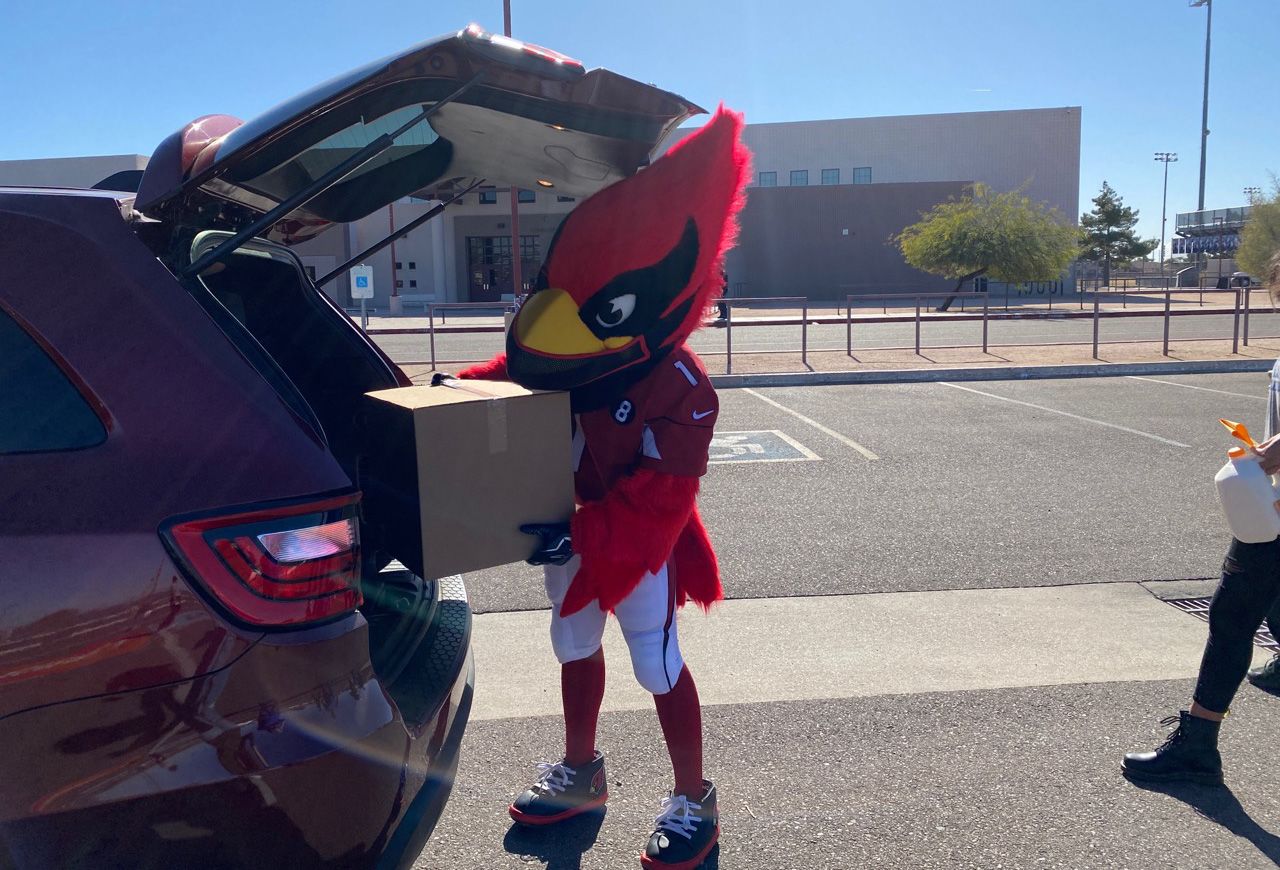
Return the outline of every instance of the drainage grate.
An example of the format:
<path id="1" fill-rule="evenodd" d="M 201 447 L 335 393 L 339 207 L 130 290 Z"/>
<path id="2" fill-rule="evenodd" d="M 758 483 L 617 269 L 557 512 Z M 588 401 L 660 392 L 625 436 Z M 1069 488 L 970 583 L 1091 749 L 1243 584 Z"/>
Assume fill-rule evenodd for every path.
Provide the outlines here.
<path id="1" fill-rule="evenodd" d="M 1176 599 L 1166 599 L 1167 603 L 1180 610 L 1207 622 L 1209 618 L 1208 611 L 1212 599 L 1207 597 Z M 1264 623 L 1256 632 L 1254 642 L 1257 646 L 1274 651 L 1280 651 L 1280 641 L 1273 637 Z"/>

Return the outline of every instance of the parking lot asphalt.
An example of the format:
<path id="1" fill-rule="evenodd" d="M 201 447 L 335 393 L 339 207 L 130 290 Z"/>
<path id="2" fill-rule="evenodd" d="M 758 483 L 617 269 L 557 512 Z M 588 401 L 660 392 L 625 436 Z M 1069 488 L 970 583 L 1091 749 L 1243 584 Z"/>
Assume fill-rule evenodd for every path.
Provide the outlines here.
<path id="1" fill-rule="evenodd" d="M 1221 743 L 1230 789 L 1179 786 L 1157 789 L 1129 784 L 1117 772 L 1124 751 L 1154 747 L 1164 734 L 1155 723 L 1192 689 L 1188 680 L 1074 685 L 707 707 L 704 713 L 707 770 L 721 792 L 722 844 L 703 869 L 854 870 L 869 868 L 1262 868 L 1280 866 L 1280 790 L 1274 768 L 1280 733 L 1280 701 L 1246 687 Z M 562 731 L 556 716 L 485 721 L 470 725 L 451 802 L 417 867 L 456 870 L 545 867 L 549 870 L 638 868 L 637 858 L 670 775 L 656 719 L 651 711 L 620 711 L 601 716 L 601 747 L 606 753 L 610 798 L 606 811 L 548 830 L 529 831 L 513 826 L 504 811 L 515 793 L 532 779 L 534 760 L 558 757 Z M 912 669 L 929 661 L 927 645 L 901 667 Z M 801 638 L 804 626 L 785 626 Z"/>
<path id="2" fill-rule="evenodd" d="M 721 560 L 727 595 L 740 598 L 1030 586 L 1215 577 L 1227 539 L 1211 480 L 1232 441 L 1217 421 L 1221 416 L 1245 422 L 1261 435 L 1265 410 L 1266 374 L 1238 374 L 1100 378 L 961 384 L 870 385 L 721 391 L 722 412 L 717 429 L 724 450 L 740 449 L 755 436 L 731 433 L 780 432 L 818 459 L 714 463 L 703 481 L 702 509 Z M 539 571 L 522 564 L 467 576 L 477 612 L 546 608 Z M 878 457 L 870 460 L 851 443 Z"/>
<path id="3" fill-rule="evenodd" d="M 1211 482 L 1232 442 L 1217 418 L 1236 419 L 1262 432 L 1267 377 L 1233 374 L 721 390 L 722 412 L 701 499 L 731 600 L 709 616 L 683 614 L 679 634 L 703 695 L 707 770 L 721 791 L 724 838 L 704 868 L 1247 868 L 1280 866 L 1279 700 L 1245 686 L 1222 733 L 1229 789 L 1136 787 L 1118 775 L 1119 759 L 1126 750 L 1152 748 L 1163 738 L 1157 722 L 1187 703 L 1207 627 L 1160 599 L 1209 594 L 1213 582 L 1163 582 L 1215 577 L 1227 539 Z M 610 679 L 598 735 L 609 762 L 608 811 L 539 833 L 512 827 L 504 809 L 535 773 L 532 762 L 560 757 L 562 734 L 540 571 L 511 566 L 466 576 L 476 611 L 477 696 L 453 799 L 416 868 L 632 868 L 671 774 L 650 700 L 633 683 L 615 626 L 606 634 Z"/>

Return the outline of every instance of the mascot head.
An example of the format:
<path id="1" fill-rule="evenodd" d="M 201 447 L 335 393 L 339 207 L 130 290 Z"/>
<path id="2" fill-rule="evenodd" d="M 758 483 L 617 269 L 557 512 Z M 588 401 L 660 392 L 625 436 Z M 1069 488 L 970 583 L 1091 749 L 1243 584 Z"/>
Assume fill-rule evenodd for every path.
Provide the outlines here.
<path id="1" fill-rule="evenodd" d="M 574 209 L 559 227 L 531 294 L 516 314 L 507 338 L 507 365 L 511 379 L 529 388 L 582 391 L 585 387 L 607 399 L 610 385 L 623 385 L 640 377 L 697 329 L 712 298 L 722 290 L 721 268 L 724 254 L 735 243 L 737 211 L 742 207 L 750 157 L 740 138 L 742 116 L 721 107 L 707 125 L 685 138 L 650 167 L 589 197 Z"/>

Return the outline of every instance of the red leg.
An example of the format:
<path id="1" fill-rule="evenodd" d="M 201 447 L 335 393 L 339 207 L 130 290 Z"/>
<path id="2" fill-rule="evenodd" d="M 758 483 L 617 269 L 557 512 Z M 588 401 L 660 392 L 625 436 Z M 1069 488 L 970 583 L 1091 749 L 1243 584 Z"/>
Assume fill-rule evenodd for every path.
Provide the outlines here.
<path id="1" fill-rule="evenodd" d="M 561 680 L 562 702 L 565 722 L 566 744 L 565 760 L 570 767 L 588 763 L 594 758 L 596 749 L 595 743 L 598 715 L 602 703 L 605 685 L 605 666 L 603 648 L 587 658 L 567 663 L 562 665 Z"/>
<path id="2" fill-rule="evenodd" d="M 658 716 L 671 758 L 675 776 L 675 792 L 696 801 L 702 797 L 703 789 L 701 712 L 697 688 L 686 665 L 672 690 L 664 694 L 654 696 Z"/>

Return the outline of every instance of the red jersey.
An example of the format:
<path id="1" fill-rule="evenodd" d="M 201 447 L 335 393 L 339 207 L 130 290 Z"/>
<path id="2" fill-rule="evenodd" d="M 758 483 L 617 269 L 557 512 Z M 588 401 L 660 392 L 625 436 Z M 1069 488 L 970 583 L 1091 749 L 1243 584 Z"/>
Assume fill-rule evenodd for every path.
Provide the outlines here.
<path id="1" fill-rule="evenodd" d="M 622 395 L 604 407 L 575 416 L 574 437 L 575 488 L 579 502 L 601 500 L 618 478 L 640 467 L 680 477 L 701 477 L 707 470 L 709 448 L 718 412 L 718 398 L 699 357 L 685 345 L 678 347 Z"/>

